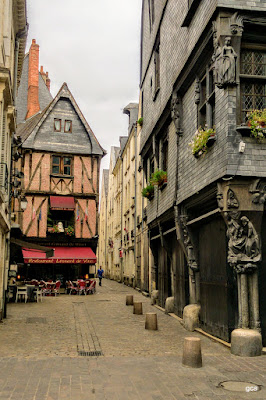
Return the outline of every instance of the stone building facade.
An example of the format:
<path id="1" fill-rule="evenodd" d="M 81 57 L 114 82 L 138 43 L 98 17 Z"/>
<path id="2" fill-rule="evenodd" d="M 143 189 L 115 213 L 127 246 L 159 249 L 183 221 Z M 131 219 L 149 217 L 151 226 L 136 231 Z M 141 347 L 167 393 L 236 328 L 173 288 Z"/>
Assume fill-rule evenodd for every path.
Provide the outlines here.
<path id="1" fill-rule="evenodd" d="M 22 157 L 14 166 L 24 174 L 23 184 L 21 190 L 21 197 L 25 197 L 27 201 L 27 209 L 19 215 L 21 203 L 18 199 L 14 204 L 14 214 L 18 213 L 17 219 L 21 225 L 23 245 L 22 249 L 24 264 L 21 268 L 20 275 L 29 278 L 45 279 L 46 278 L 66 280 L 95 273 L 96 253 L 98 234 L 99 172 L 101 159 L 106 153 L 100 145 L 78 106 L 66 83 L 64 83 L 55 97 L 49 100 L 49 79 L 47 74 L 39 70 L 38 59 L 39 48 L 34 39 L 24 65 L 25 69 L 24 78 L 28 77 L 27 82 L 22 88 L 27 88 L 19 93 L 18 103 L 21 107 L 19 116 L 24 120 L 18 125 L 18 132 L 22 141 L 20 148 Z M 40 254 L 40 249 L 36 251 L 36 245 L 54 248 L 54 256 L 47 257 L 44 252 Z M 19 256 L 14 253 L 14 258 Z"/>
<path id="2" fill-rule="evenodd" d="M 141 63 L 140 93 L 143 103 L 143 123 L 141 135 L 141 153 L 145 178 L 147 185 L 153 172 L 158 169 L 167 171 L 167 184 L 162 187 L 155 185 L 153 198 L 147 202 L 147 220 L 152 255 L 152 273 L 153 287 L 159 290 L 159 304 L 164 307 L 167 297 L 174 297 L 174 312 L 182 318 L 184 309 L 189 304 L 200 305 L 199 321 L 201 328 L 229 342 L 232 330 L 238 327 L 261 331 L 264 343 L 266 342 L 265 253 L 265 210 L 266 143 L 263 132 L 255 117 L 255 128 L 248 126 L 252 111 L 266 109 L 266 38 L 265 34 L 266 6 L 264 1 L 200 0 L 183 1 L 165 0 L 152 1 L 144 0 L 142 12 Z"/>
<path id="3" fill-rule="evenodd" d="M 15 106 L 15 101 L 17 90 L 20 80 L 25 49 L 28 26 L 27 23 L 26 0 L 9 0 L 0 3 L 0 16 L 1 20 L 0 29 L 0 130 L 0 139 L 1 143 L 0 154 L 0 256 L 0 320 L 5 314 L 5 295 L 7 290 L 9 263 L 10 257 L 9 246 L 11 225 L 10 218 L 10 201 L 13 189 L 10 184 L 11 178 L 12 163 L 11 150 L 12 144 L 15 144 L 16 138 L 14 136 L 17 124 Z"/>

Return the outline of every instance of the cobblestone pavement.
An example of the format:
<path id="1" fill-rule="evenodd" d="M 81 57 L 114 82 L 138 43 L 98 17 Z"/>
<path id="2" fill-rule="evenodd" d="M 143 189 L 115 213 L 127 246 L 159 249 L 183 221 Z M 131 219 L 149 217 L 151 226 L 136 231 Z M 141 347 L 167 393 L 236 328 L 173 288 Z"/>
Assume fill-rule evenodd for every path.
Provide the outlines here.
<path id="1" fill-rule="evenodd" d="M 180 399 L 219 400 L 266 399 L 266 356 L 251 358 L 242 358 L 231 355 L 228 348 L 198 333 L 187 332 L 177 320 L 150 305 L 150 300 L 133 289 L 109 280 L 104 279 L 103 284 L 94 295 L 84 296 L 75 296 L 61 295 L 56 298 L 46 297 L 42 303 L 8 303 L 8 317 L 0 326 L 0 400 L 61 400 L 65 399 L 88 400 L 169 400 Z M 199 369 L 186 368 L 181 364 L 183 340 L 187 336 L 196 336 L 201 338 L 203 359 L 203 367 Z M 133 294 L 135 300 L 143 301 L 143 312 L 157 312 L 159 331 L 148 331 L 144 329 L 145 315 L 133 315 L 131 306 L 125 306 L 125 294 Z M 229 380 L 243 381 L 262 385 L 260 392 L 234 392 L 218 387 L 219 383 Z"/>

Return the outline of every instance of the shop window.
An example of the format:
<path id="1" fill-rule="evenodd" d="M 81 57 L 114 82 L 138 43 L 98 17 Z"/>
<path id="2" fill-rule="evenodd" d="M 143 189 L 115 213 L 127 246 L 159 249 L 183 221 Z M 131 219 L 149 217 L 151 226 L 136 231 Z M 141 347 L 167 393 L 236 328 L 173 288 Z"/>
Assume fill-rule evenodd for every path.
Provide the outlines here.
<path id="1" fill-rule="evenodd" d="M 266 51 L 256 50 L 243 49 L 241 55 L 241 122 L 246 122 L 248 113 L 253 110 L 261 110 L 266 108 Z"/>
<path id="2" fill-rule="evenodd" d="M 57 132 L 61 132 L 61 119 L 54 119 L 54 131 Z"/>
<path id="3" fill-rule="evenodd" d="M 60 156 L 52 156 L 52 174 L 57 174 L 66 175 L 70 176 L 72 171 L 72 158 L 68 157 Z"/>
<path id="4" fill-rule="evenodd" d="M 72 133 L 72 121 L 70 120 L 65 120 L 64 128 L 64 132 L 67 133 Z"/>

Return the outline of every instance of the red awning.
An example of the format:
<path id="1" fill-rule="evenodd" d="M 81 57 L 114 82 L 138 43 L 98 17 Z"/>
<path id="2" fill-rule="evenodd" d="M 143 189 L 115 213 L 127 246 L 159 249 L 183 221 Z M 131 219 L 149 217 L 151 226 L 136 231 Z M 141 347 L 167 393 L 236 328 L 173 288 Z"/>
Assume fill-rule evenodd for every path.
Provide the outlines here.
<path id="1" fill-rule="evenodd" d="M 24 260 L 25 263 L 34 264 L 72 264 L 70 263 L 79 264 L 95 264 L 97 260 L 96 256 L 90 247 L 54 247 L 54 256 L 47 258 L 45 253 L 37 250 L 29 249 L 22 249 Z"/>
<path id="2" fill-rule="evenodd" d="M 59 196 L 50 196 L 50 208 L 53 210 L 75 210 L 75 202 L 73 197 Z"/>

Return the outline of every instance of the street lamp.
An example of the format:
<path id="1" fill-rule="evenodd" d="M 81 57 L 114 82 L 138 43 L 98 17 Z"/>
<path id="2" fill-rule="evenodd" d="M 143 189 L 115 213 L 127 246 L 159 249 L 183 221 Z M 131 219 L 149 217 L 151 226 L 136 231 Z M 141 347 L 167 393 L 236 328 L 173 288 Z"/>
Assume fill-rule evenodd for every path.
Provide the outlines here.
<path id="1" fill-rule="evenodd" d="M 22 198 L 21 197 L 20 206 L 22 211 L 24 212 L 26 210 L 28 202 L 25 196 Z"/>

